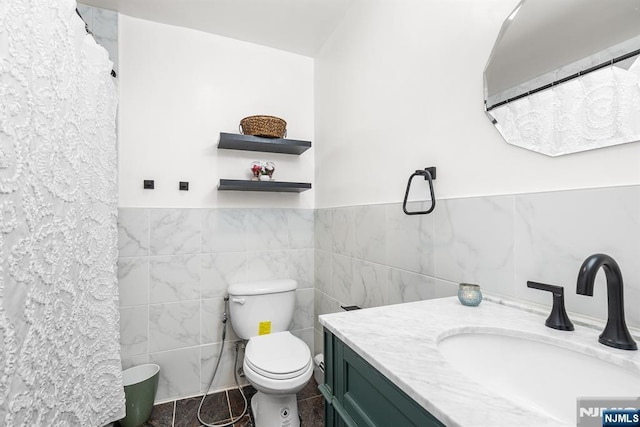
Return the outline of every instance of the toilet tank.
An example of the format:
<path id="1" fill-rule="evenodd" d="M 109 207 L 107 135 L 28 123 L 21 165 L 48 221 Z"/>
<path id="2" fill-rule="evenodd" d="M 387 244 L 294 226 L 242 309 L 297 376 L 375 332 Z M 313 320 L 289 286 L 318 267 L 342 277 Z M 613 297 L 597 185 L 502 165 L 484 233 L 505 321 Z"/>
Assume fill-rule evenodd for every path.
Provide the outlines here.
<path id="1" fill-rule="evenodd" d="M 262 281 L 239 283 L 230 285 L 227 290 L 229 297 L 229 313 L 232 327 L 238 336 L 243 339 L 248 339 L 254 336 L 278 332 L 287 331 L 292 321 L 295 308 L 297 281 L 289 279 Z"/>

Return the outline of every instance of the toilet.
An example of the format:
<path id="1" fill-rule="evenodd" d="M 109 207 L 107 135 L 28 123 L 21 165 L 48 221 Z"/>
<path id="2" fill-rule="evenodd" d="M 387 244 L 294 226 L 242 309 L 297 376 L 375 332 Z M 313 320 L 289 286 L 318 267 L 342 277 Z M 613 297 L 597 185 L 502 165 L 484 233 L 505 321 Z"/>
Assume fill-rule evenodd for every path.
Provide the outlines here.
<path id="1" fill-rule="evenodd" d="M 296 395 L 308 382 L 313 374 L 314 368 L 310 350 L 302 340 L 291 334 L 288 330 L 292 320 L 295 307 L 297 282 L 289 279 L 231 284 L 228 289 L 230 318 L 232 326 L 238 337 L 248 341 L 245 350 L 243 369 L 247 380 L 258 392 L 252 397 L 251 404 L 255 427 L 300 427 Z"/>

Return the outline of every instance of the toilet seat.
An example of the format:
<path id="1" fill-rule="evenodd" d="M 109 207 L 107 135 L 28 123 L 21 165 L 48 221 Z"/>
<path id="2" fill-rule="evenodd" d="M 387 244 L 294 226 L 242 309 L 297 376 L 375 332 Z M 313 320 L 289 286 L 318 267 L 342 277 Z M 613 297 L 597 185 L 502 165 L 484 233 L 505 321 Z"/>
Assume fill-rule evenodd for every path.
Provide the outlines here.
<path id="1" fill-rule="evenodd" d="M 300 339 L 294 336 L 290 332 L 286 331 L 271 334 L 252 337 L 246 346 L 244 363 L 254 372 L 266 378 L 274 380 L 288 380 L 307 374 L 312 363 L 311 354 L 307 345 Z"/>

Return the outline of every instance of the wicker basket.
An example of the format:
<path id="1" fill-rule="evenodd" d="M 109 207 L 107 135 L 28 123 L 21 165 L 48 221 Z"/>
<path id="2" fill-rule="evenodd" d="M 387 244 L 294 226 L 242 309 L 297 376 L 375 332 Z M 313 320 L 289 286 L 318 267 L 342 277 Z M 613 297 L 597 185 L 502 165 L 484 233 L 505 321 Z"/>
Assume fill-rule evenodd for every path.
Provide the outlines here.
<path id="1" fill-rule="evenodd" d="M 260 115 L 256 115 L 243 118 L 240 123 L 240 132 L 246 135 L 249 135 L 272 138 L 282 138 L 286 136 L 286 121 L 280 118 L 274 116 Z"/>

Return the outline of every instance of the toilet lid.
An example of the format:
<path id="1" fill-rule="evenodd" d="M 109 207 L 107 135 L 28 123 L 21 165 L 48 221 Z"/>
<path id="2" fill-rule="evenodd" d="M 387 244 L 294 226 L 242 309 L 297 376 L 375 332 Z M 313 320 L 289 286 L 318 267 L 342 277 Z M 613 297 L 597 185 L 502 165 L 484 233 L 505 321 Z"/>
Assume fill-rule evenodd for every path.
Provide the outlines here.
<path id="1" fill-rule="evenodd" d="M 252 337 L 247 344 L 245 351 L 245 362 L 248 366 L 259 374 L 271 379 L 288 379 L 298 376 L 307 369 L 311 363 L 311 355 L 308 346 L 301 340 L 288 332 L 280 332 L 276 333 Z"/>

